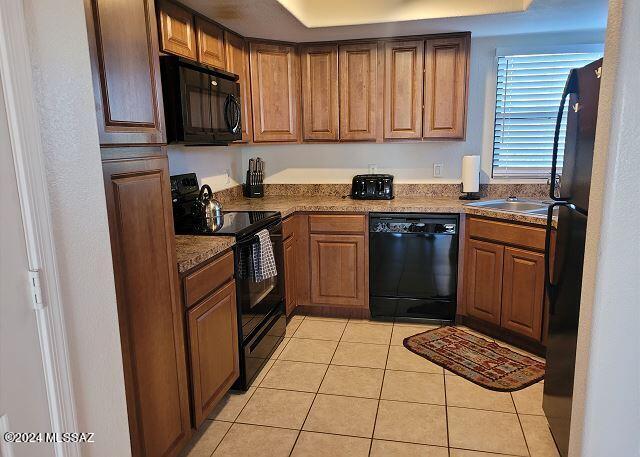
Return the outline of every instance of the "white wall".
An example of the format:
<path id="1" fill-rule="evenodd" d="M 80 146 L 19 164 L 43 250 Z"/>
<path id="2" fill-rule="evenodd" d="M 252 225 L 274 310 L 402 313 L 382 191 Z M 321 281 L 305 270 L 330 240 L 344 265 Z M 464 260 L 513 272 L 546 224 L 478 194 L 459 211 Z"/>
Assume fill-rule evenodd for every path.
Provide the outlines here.
<path id="1" fill-rule="evenodd" d="M 243 182 L 242 171 L 242 151 L 240 147 L 235 145 L 226 147 L 217 146 L 211 147 L 173 145 L 168 147 L 169 167 L 171 175 L 192 172 L 196 171 L 201 184 L 208 184 L 215 191 L 235 186 Z"/>
<path id="2" fill-rule="evenodd" d="M 412 143 L 395 143 L 268 145 L 264 146 L 250 145 L 243 148 L 243 161 L 245 168 L 250 157 L 260 156 L 266 161 L 267 183 L 349 183 L 354 174 L 368 172 L 368 164 L 377 164 L 379 172 L 394 174 L 397 183 L 437 183 L 460 182 L 462 155 L 481 154 L 482 182 L 490 182 L 493 138 L 496 74 L 495 52 L 498 47 L 530 47 L 535 48 L 568 44 L 584 44 L 603 43 L 604 31 L 588 31 L 583 32 L 506 36 L 472 39 L 471 49 L 467 135 L 465 141 L 447 141 Z M 433 178 L 433 165 L 436 161 L 444 164 L 442 178 Z"/>
<path id="3" fill-rule="evenodd" d="M 640 313 L 640 232 L 637 228 L 640 217 L 640 186 L 640 139 L 637 132 L 640 121 L 640 50 L 637 44 L 640 39 L 640 3 L 636 0 L 611 0 L 600 99 L 587 232 L 571 428 L 570 457 L 596 457 L 605 456 L 640 457 Z"/>
<path id="4" fill-rule="evenodd" d="M 79 431 L 95 433 L 96 443 L 83 445 L 83 456 L 126 457 L 132 454 L 130 449 L 119 333 L 108 226 L 90 67 L 84 6 L 82 0 L 60 0 L 56 1 L 24 0 L 38 112 L 49 186 L 52 226 L 70 359 Z"/>

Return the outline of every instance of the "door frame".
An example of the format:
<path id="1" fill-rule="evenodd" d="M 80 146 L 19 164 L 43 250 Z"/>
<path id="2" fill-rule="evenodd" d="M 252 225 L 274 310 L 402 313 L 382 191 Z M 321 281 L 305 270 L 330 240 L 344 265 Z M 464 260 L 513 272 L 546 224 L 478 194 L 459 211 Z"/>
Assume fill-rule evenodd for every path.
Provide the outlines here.
<path id="1" fill-rule="evenodd" d="M 22 0 L 3 0 L 0 4 L 0 34 L 3 38 L 0 42 L 0 76 L 5 99 L 5 106 L 0 108 L 6 110 L 10 135 L 10 140 L 22 216 L 22 224 L 26 245 L 29 272 L 25 272 L 25 281 L 32 274 L 38 274 L 40 282 L 40 300 L 34 304 L 48 403 L 52 432 L 79 432 L 72 386 L 70 362 L 52 229 L 51 215 L 38 116 L 34 91 L 27 31 Z M 80 446 L 76 443 L 53 443 L 56 457 L 80 457 Z M 9 427 L 8 422 L 2 421 L 0 428 Z M 6 452 L 11 456 L 11 449 Z"/>

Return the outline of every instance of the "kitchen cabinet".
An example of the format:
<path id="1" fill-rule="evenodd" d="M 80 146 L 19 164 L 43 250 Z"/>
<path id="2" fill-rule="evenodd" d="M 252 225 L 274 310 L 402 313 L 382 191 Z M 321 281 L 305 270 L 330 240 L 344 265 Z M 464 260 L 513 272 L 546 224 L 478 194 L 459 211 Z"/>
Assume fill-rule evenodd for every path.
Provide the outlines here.
<path id="1" fill-rule="evenodd" d="M 285 308 L 287 317 L 295 310 L 297 303 L 297 294 L 296 271 L 297 267 L 296 262 L 296 238 L 294 233 L 284 240 L 283 247 L 284 251 L 285 287 Z"/>
<path id="2" fill-rule="evenodd" d="M 365 287 L 366 275 L 368 271 L 365 261 L 365 235 L 324 234 L 310 234 L 310 241 L 311 252 L 310 256 L 311 266 L 311 301 L 315 304 L 361 307 L 366 306 Z"/>
<path id="3" fill-rule="evenodd" d="M 197 55 L 196 35 L 194 25 L 194 17 L 192 13 L 184 8 L 172 2 L 161 0 L 158 5 L 158 15 L 160 23 L 160 51 L 169 53 L 193 60 L 197 60 L 198 54 Z"/>
<path id="4" fill-rule="evenodd" d="M 157 147 L 147 158 L 102 161 L 116 291 L 125 385 L 132 452 L 132 456 L 176 456 L 191 437 L 185 349 L 183 327 L 183 312 L 179 303 L 173 222 L 168 168 L 165 148 Z"/>
<path id="5" fill-rule="evenodd" d="M 470 35 L 460 37 L 427 39 L 425 46 L 424 111 L 424 118 L 423 137 L 428 138 L 453 139 L 465 139 L 468 81 L 468 70 Z"/>
<path id="6" fill-rule="evenodd" d="M 295 142 L 299 140 L 300 134 L 300 119 L 299 115 L 300 93 L 300 83 L 299 60 L 295 46 L 257 42 L 250 42 L 250 51 L 251 95 L 253 122 L 253 136 L 254 142 Z"/>
<path id="7" fill-rule="evenodd" d="M 504 253 L 504 265 L 502 295 L 501 326 L 505 328 L 534 339 L 541 338 L 544 295 L 544 254 L 514 248 L 506 247 Z"/>
<path id="8" fill-rule="evenodd" d="M 246 41 L 240 36 L 230 32 L 224 31 L 224 38 L 226 49 L 225 55 L 226 61 L 226 70 L 239 76 L 238 82 L 240 86 L 241 114 L 241 119 L 242 139 L 238 142 L 248 142 L 252 137 L 251 99 L 250 90 L 249 55 Z"/>
<path id="9" fill-rule="evenodd" d="M 500 245 L 471 239 L 467 241 L 465 248 L 466 263 L 465 276 L 467 313 L 471 316 L 498 325 L 500 324 L 504 247 Z"/>
<path id="10" fill-rule="evenodd" d="M 328 141 L 337 141 L 339 137 L 338 73 L 338 48 L 336 44 L 303 46 L 301 50 L 303 119 L 303 139 L 311 141 L 317 140 Z"/>
<path id="11" fill-rule="evenodd" d="M 232 280 L 187 311 L 189 348 L 191 371 L 191 380 L 195 426 L 199 427 L 239 376 L 239 355 L 237 311 L 235 281 Z"/>
<path id="12" fill-rule="evenodd" d="M 156 20 L 153 0 L 133 0 L 126 2 L 118 2 L 111 0 L 85 0 L 85 9 L 89 42 L 94 94 L 98 124 L 99 142 L 103 145 L 130 145 L 161 144 L 166 142 L 164 115 L 160 77 Z"/>
<path id="13" fill-rule="evenodd" d="M 384 43 L 384 139 L 420 139 L 422 135 L 422 126 L 423 122 L 422 111 L 423 100 L 424 52 L 424 40 L 414 40 L 410 41 L 392 41 Z"/>
<path id="14" fill-rule="evenodd" d="M 544 257 L 545 231 L 543 227 L 518 224 L 470 216 L 466 220 L 465 234 L 463 286 L 464 313 L 477 321 L 490 324 L 490 330 L 500 331 L 500 335 L 523 337 L 527 340 L 545 343 L 542 329 L 545 311 L 544 276 Z"/>
<path id="15" fill-rule="evenodd" d="M 324 305 L 342 307 L 359 308 L 368 307 L 368 257 L 366 223 L 366 216 L 361 214 L 344 215 L 334 214 L 315 214 L 308 216 L 310 253 L 310 300 L 313 305 Z"/>
<path id="16" fill-rule="evenodd" d="M 342 141 L 375 141 L 378 136 L 378 115 L 380 95 L 378 91 L 378 46 L 377 42 L 365 43 L 343 44 L 339 45 L 339 87 L 340 109 L 339 136 Z"/>
<path id="17" fill-rule="evenodd" d="M 197 54 L 199 62 L 208 65 L 225 70 L 226 59 L 225 61 L 225 53 L 224 32 L 221 27 L 200 17 L 195 17 L 195 25 L 197 45 Z"/>

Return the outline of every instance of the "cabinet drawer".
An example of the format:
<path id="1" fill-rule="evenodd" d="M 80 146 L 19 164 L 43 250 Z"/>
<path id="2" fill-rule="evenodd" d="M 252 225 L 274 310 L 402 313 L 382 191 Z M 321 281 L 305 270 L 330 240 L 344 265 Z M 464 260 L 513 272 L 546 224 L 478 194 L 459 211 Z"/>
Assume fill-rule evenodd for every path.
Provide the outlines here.
<path id="1" fill-rule="evenodd" d="M 545 242 L 545 229 L 540 227 L 533 227 L 520 225 L 497 221 L 474 218 L 467 218 L 467 230 L 470 237 L 494 241 L 506 244 L 510 244 L 537 250 L 544 250 Z"/>
<path id="2" fill-rule="evenodd" d="M 362 233 L 366 231 L 366 219 L 364 215 L 310 215 L 309 218 L 310 232 L 316 232 L 329 233 L 333 232 L 342 233 Z"/>
<path id="3" fill-rule="evenodd" d="M 288 217 L 282 221 L 282 228 L 283 240 L 285 240 L 291 236 L 295 231 L 296 220 L 295 216 L 290 216 Z"/>
<path id="4" fill-rule="evenodd" d="M 184 280 L 185 298 L 186 307 L 188 307 L 194 304 L 211 292 L 218 288 L 233 277 L 234 269 L 234 261 L 233 251 L 230 251 L 197 271 L 186 276 Z"/>

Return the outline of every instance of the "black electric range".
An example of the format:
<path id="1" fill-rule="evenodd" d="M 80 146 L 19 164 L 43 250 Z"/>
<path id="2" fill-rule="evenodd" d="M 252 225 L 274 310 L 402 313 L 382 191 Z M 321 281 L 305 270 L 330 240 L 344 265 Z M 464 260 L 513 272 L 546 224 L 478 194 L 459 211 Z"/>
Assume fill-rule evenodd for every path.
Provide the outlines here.
<path id="1" fill-rule="evenodd" d="M 233 236 L 236 240 L 234 247 L 234 263 L 238 317 L 238 331 L 240 350 L 240 376 L 233 388 L 246 390 L 253 379 L 285 336 L 286 320 L 284 310 L 284 260 L 281 213 L 271 211 L 223 211 L 223 223 L 214 231 L 200 228 L 190 211 L 199 192 L 196 174 L 191 174 L 171 176 L 171 182 L 175 230 L 176 234 L 182 234 L 206 236 Z M 251 261 L 251 253 L 257 242 L 257 233 L 262 230 L 267 230 L 270 236 L 278 273 L 275 277 L 258 282 L 241 266 L 241 262 Z"/>

